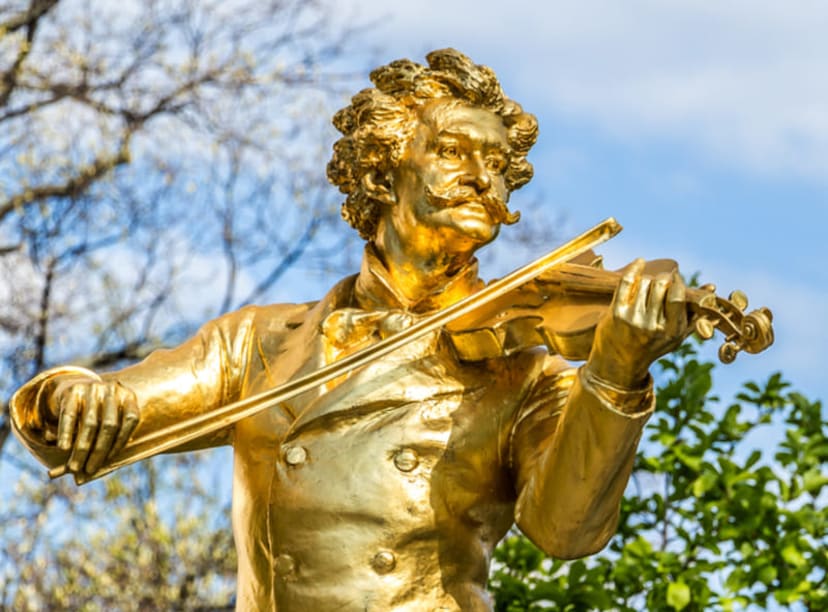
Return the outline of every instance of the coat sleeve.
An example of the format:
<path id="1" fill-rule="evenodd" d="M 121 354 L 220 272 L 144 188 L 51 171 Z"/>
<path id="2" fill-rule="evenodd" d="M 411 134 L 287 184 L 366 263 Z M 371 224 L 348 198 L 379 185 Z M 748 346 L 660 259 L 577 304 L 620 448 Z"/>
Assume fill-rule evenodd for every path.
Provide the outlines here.
<path id="1" fill-rule="evenodd" d="M 69 375 L 84 375 L 102 380 L 115 381 L 135 392 L 141 417 L 132 437 L 137 438 L 193 416 L 212 410 L 237 399 L 248 367 L 255 330 L 255 309 L 249 308 L 222 317 L 204 325 L 194 337 L 175 348 L 158 350 L 139 363 L 121 370 L 99 375 L 87 369 L 69 366 L 55 368 L 41 373 L 18 390 L 11 399 L 10 410 L 13 430 L 22 443 L 48 468 L 64 465 L 70 453 L 56 447 L 56 423 L 49 423 L 40 407 L 44 404 L 43 392 L 45 384 L 55 377 Z M 224 430 L 174 449 L 180 451 L 220 445 L 231 442 L 231 430 Z"/>
<path id="2" fill-rule="evenodd" d="M 531 540 L 548 554 L 560 558 L 571 559 L 595 553 L 604 547 L 616 530 L 622 496 L 630 476 L 637 447 L 644 425 L 654 409 L 654 398 L 651 379 L 642 390 L 625 391 L 591 378 L 584 368 L 572 369 L 559 357 L 548 357 L 543 372 L 534 385 L 523 404 L 513 427 L 510 442 L 510 458 L 518 496 L 515 513 L 516 524 Z"/>

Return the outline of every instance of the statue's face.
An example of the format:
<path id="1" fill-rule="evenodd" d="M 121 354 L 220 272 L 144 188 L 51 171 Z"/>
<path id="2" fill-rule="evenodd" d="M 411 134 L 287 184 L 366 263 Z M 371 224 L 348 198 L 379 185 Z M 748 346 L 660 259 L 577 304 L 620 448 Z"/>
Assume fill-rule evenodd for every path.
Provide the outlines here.
<path id="1" fill-rule="evenodd" d="M 420 109 L 420 120 L 398 166 L 392 174 L 393 205 L 385 211 L 386 219 L 402 242 L 410 247 L 425 247 L 424 252 L 431 246 L 437 245 L 455 252 L 472 251 L 491 241 L 497 236 L 508 196 L 504 175 L 508 165 L 509 151 L 506 128 L 497 114 L 484 109 L 436 99 Z"/>

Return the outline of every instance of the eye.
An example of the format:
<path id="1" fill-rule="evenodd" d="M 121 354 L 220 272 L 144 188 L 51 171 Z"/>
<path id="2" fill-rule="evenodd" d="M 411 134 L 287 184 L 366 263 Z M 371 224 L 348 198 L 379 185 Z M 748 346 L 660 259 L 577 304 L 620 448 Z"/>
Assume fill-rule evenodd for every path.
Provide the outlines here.
<path id="1" fill-rule="evenodd" d="M 485 159 L 486 167 L 490 170 L 496 172 L 501 172 L 505 171 L 507 164 L 506 159 L 501 155 L 490 155 Z"/>
<path id="2" fill-rule="evenodd" d="M 444 159 L 451 160 L 456 160 L 460 158 L 460 154 L 459 149 L 456 144 L 446 144 L 441 147 L 439 151 L 440 157 Z"/>

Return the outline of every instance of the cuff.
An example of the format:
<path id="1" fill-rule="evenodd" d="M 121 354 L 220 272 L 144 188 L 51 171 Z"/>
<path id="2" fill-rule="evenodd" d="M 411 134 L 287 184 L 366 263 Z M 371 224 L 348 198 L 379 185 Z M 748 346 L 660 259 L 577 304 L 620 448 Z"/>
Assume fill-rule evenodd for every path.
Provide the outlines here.
<path id="1" fill-rule="evenodd" d="M 579 370 L 579 376 L 582 387 L 597 397 L 606 408 L 614 412 L 630 417 L 639 417 L 653 412 L 655 405 L 655 397 L 652 376 L 648 374 L 646 384 L 640 389 L 629 389 L 614 384 L 595 375 L 585 364 Z"/>
<path id="2" fill-rule="evenodd" d="M 94 372 L 85 368 L 74 366 L 61 366 L 44 371 L 33 378 L 21 387 L 10 399 L 10 412 L 13 424 L 20 431 L 43 432 L 46 442 L 52 442 L 56 437 L 56 426 L 47 423 L 43 416 L 41 409 L 42 395 L 48 381 L 61 376 L 81 376 L 101 380 L 100 376 Z"/>

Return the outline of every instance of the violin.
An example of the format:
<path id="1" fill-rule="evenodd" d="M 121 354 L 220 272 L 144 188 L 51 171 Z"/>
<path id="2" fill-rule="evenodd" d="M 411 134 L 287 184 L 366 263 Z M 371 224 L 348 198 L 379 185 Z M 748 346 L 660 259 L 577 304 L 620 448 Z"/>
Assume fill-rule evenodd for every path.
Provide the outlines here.
<path id="1" fill-rule="evenodd" d="M 622 228 L 614 219 L 609 218 L 537 260 L 488 285 L 476 293 L 424 318 L 383 340 L 339 359 L 315 371 L 266 391 L 130 440 L 108 463 L 92 474 L 75 473 L 75 481 L 80 484 L 96 479 L 116 469 L 174 448 L 220 430 L 322 385 L 376 360 L 433 331 L 443 330 L 461 361 L 476 361 L 504 356 L 541 345 L 569 360 L 585 360 L 589 355 L 597 323 L 610 304 L 624 270 L 614 272 L 602 269 L 592 248 L 616 235 Z M 688 320 L 701 338 L 711 338 L 716 328 L 725 334 L 725 342 L 718 353 L 722 361 L 729 364 L 741 350 L 756 354 L 773 343 L 772 316 L 769 309 L 761 308 L 745 315 L 747 300 L 742 292 L 733 292 L 727 300 L 716 296 L 714 286 L 687 289 Z M 669 260 L 654 260 L 645 266 L 645 274 L 676 270 L 676 263 Z M 48 472 L 54 479 L 68 472 L 64 465 Z"/>
<path id="2" fill-rule="evenodd" d="M 447 334 L 459 358 L 466 361 L 475 361 L 506 355 L 535 346 L 544 346 L 551 352 L 571 361 L 585 361 L 589 356 L 597 324 L 610 305 L 618 285 L 628 266 L 616 271 L 604 270 L 601 257 L 588 250 L 580 256 L 548 270 L 527 283 L 484 304 L 468 315 L 456 319 L 446 326 Z M 685 301 L 689 323 L 688 335 L 694 331 L 703 340 L 712 338 L 716 329 L 722 332 L 725 338 L 717 353 L 723 363 L 732 363 L 739 352 L 760 353 L 773 343 L 772 312 L 765 306 L 746 314 L 748 299 L 742 291 L 732 291 L 726 300 L 716 294 L 716 285 L 708 284 L 697 288 L 687 287 Z M 652 275 L 675 272 L 679 267 L 674 260 L 659 259 L 646 262 L 642 273 Z"/>

